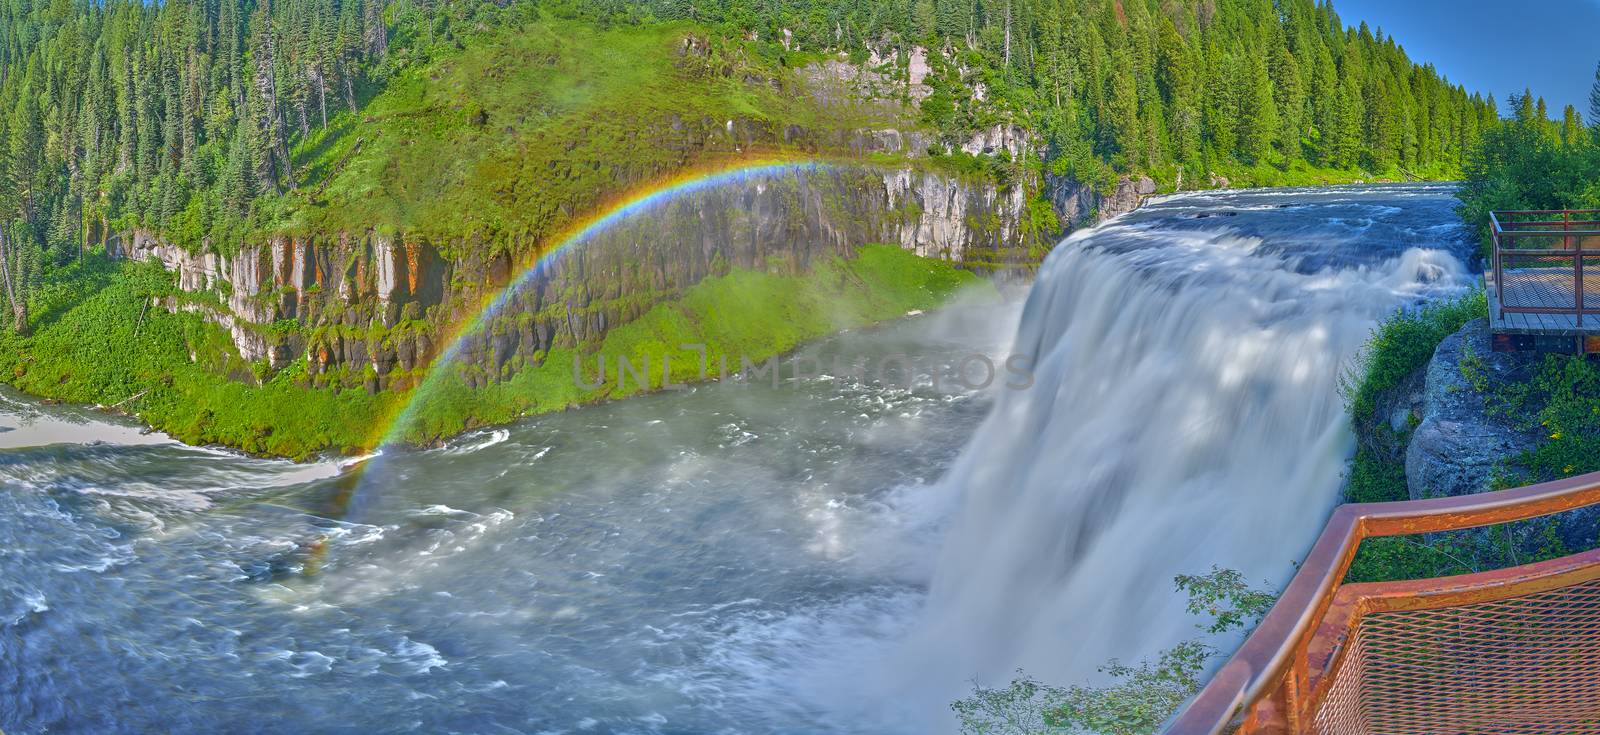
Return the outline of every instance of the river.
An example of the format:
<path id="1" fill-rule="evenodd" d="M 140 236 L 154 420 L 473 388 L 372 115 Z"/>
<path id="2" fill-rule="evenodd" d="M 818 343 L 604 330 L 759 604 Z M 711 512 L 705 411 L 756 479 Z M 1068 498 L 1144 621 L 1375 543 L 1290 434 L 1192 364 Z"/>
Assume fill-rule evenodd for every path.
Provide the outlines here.
<path id="1" fill-rule="evenodd" d="M 1336 383 L 1377 320 L 1394 309 L 1462 290 L 1469 242 L 1446 185 L 1387 185 L 1169 196 L 1060 245 L 1028 293 L 980 300 L 823 340 L 800 353 L 824 366 L 861 361 L 888 368 L 786 381 L 709 384 L 556 414 L 462 436 L 435 450 L 388 450 L 375 461 L 277 462 L 180 444 L 116 418 L 0 392 L 0 729 L 12 734 L 51 732 L 917 733 L 951 728 L 948 704 L 978 681 L 1001 684 L 1019 667 L 1048 682 L 1092 681 L 1107 658 L 1134 660 L 1195 634 L 1171 578 L 1221 565 L 1281 585 L 1337 500 L 1343 462 L 1352 448 Z M 1026 356 L 1027 380 L 955 380 L 903 365 L 1003 365 L 1012 354 Z"/>

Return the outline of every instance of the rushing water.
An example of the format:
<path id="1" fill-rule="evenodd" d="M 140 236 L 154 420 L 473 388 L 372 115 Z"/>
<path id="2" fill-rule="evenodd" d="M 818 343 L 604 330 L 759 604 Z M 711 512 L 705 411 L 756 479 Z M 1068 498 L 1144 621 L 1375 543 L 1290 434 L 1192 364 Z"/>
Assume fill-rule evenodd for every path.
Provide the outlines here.
<path id="1" fill-rule="evenodd" d="M 355 482 L 350 462 L 297 465 L 184 446 L 93 413 L 0 394 L 0 727 L 7 732 L 610 732 L 614 733 L 921 732 L 949 727 L 946 705 L 976 680 L 1001 682 L 1018 666 L 1047 681 L 1084 681 L 1108 658 L 1136 659 L 1193 634 L 1170 578 L 1220 565 L 1281 583 L 1332 507 L 1349 443 L 1335 386 L 1340 372 L 1382 313 L 1462 287 L 1464 238 L 1444 186 L 1240 192 L 1169 198 L 1059 246 L 1025 300 L 973 303 L 824 341 L 804 355 L 888 365 L 902 353 L 947 362 L 972 353 L 1034 357 L 1032 386 L 983 388 L 839 375 L 782 384 L 712 384 L 559 414 L 461 437 L 441 449 L 389 453 L 364 479 L 359 503 L 345 502 Z"/>

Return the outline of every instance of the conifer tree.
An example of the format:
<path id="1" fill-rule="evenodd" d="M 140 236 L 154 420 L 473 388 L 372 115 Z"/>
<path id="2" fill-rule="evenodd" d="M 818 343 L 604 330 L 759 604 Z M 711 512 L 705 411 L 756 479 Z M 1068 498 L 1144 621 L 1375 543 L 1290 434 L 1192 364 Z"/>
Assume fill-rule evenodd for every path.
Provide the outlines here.
<path id="1" fill-rule="evenodd" d="M 1383 176 L 1397 166 L 1435 176 L 1453 173 L 1482 134 L 1500 125 L 1494 96 L 1474 95 L 1408 58 L 1395 39 L 1364 25 L 1348 29 L 1325 0 L 573 0 L 534 8 L 533 0 L 39 0 L 0 5 L 0 272 L 0 298 L 25 311 L 28 291 L 46 268 L 82 254 L 92 236 L 137 226 L 197 248 L 210 234 L 250 224 L 272 197 L 290 197 L 307 172 L 296 170 L 294 156 L 343 115 L 359 118 L 358 107 L 399 73 L 499 30 L 492 18 L 560 16 L 610 25 L 677 19 L 740 43 L 753 35 L 752 54 L 835 53 L 897 55 L 897 70 L 916 46 L 934 68 L 935 93 L 920 103 L 922 120 L 947 147 L 958 147 L 983 125 L 1016 124 L 1038 132 L 1047 169 L 1108 180 L 1142 172 L 1171 178 L 1180 165 L 1193 182 L 1215 169 L 1308 163 L 1341 168 L 1370 167 Z M 1575 129 L 1586 121 L 1600 138 L 1600 73 L 1586 120 L 1569 110 L 1560 123 L 1541 123 L 1549 141 L 1575 144 Z M 1541 118 L 1537 99 L 1524 95 L 1512 101 L 1519 114 Z M 773 52 L 786 29 L 798 46 Z"/>

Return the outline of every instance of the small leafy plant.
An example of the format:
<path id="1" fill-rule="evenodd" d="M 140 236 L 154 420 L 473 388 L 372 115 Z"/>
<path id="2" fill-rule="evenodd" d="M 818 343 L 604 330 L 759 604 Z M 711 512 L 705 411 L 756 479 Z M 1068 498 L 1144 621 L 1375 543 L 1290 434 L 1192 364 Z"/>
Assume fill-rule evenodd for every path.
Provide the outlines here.
<path id="1" fill-rule="evenodd" d="M 952 704 L 964 735 L 1031 735 L 1063 733 L 1094 733 L 1102 735 L 1141 735 L 1153 732 L 1200 689 L 1206 664 L 1221 651 L 1203 638 L 1180 643 L 1150 659 L 1131 666 L 1114 660 L 1098 669 L 1113 680 L 1106 687 L 1058 686 L 1041 683 L 1020 670 L 1009 686 L 993 688 L 975 685 L 973 694 Z M 1188 595 L 1187 611 L 1210 621 L 1196 626 L 1212 636 L 1256 625 L 1277 599 L 1272 592 L 1250 588 L 1238 571 L 1214 567 L 1208 574 L 1175 577 L 1176 588 Z"/>

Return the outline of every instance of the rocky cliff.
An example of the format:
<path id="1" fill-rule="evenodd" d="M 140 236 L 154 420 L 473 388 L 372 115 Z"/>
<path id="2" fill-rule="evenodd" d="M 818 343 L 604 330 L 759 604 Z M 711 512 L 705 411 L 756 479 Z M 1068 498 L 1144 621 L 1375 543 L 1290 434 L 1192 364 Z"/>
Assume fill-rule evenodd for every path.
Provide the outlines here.
<path id="1" fill-rule="evenodd" d="M 1468 379 L 1462 363 L 1469 360 L 1485 385 L 1492 386 L 1527 380 L 1535 365 L 1525 353 L 1490 352 L 1486 320 L 1474 320 L 1441 342 L 1427 366 L 1419 395 L 1419 421 L 1404 452 L 1407 481 L 1413 498 L 1465 495 L 1490 490 L 1495 472 L 1509 470 L 1519 455 L 1537 445 L 1537 437 L 1516 429 L 1506 418 L 1489 412 L 1484 393 Z"/>
<path id="2" fill-rule="evenodd" d="M 814 258 L 849 254 L 855 246 L 881 241 L 981 271 L 1027 272 L 1061 233 L 1028 232 L 1024 189 L 959 178 L 930 169 L 833 166 L 750 177 L 735 184 L 694 192 L 623 220 L 580 246 L 543 262 L 507 308 L 461 351 L 470 382 L 493 382 L 541 359 L 552 346 L 586 345 L 703 279 L 736 268 L 802 271 Z M 316 385 L 364 386 L 370 391 L 414 385 L 450 326 L 470 317 L 483 301 L 511 281 L 526 264 L 471 242 L 433 242 L 401 232 L 372 231 L 272 237 L 229 254 L 185 251 L 141 230 L 117 238 L 108 247 L 115 257 L 158 261 L 175 274 L 182 293 L 163 300 L 161 307 L 197 311 L 230 332 L 242 357 L 279 368 L 305 356 L 308 380 Z M 1061 223 L 1081 223 L 1132 208 L 1155 187 L 1147 181 L 1125 181 L 1108 197 L 1069 181 L 1047 182 Z M 904 146 L 903 136 L 876 136 L 886 148 Z"/>

